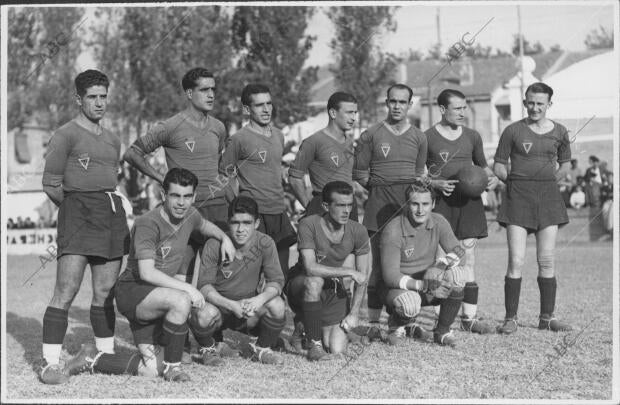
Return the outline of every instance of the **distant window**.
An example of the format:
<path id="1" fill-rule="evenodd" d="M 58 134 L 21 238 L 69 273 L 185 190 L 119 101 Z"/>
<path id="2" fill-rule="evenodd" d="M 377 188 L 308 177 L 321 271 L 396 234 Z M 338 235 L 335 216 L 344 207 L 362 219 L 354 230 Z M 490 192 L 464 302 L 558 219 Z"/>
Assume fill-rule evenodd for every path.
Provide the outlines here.
<path id="1" fill-rule="evenodd" d="M 18 163 L 26 164 L 31 162 L 31 157 L 28 144 L 28 135 L 24 132 L 18 132 L 15 136 L 15 155 Z"/>

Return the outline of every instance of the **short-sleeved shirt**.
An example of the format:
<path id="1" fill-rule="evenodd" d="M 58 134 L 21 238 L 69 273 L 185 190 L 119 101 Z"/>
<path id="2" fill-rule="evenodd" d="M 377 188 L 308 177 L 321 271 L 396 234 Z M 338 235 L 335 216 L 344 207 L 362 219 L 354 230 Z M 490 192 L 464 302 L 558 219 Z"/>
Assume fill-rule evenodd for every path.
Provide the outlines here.
<path id="1" fill-rule="evenodd" d="M 221 265 L 220 250 L 221 241 L 213 239 L 208 240 L 203 250 L 199 277 L 197 285 L 199 289 L 210 283 L 223 297 L 233 300 L 238 300 L 254 296 L 259 283 L 261 274 L 265 275 L 266 287 L 271 286 L 281 292 L 284 284 L 284 278 L 279 261 L 276 245 L 272 238 L 260 232 L 256 231 L 252 238 L 244 246 L 237 249 L 237 254 L 242 254 L 241 258 L 236 258 L 226 266 Z"/>
<path id="2" fill-rule="evenodd" d="M 43 186 L 62 186 L 64 191 L 79 191 L 83 192 L 109 190 L 114 190 L 117 184 L 117 176 L 120 159 L 120 149 L 121 143 L 119 137 L 104 128 L 101 134 L 96 134 L 80 125 L 73 119 L 61 127 L 56 131 L 50 140 L 45 157 L 46 161 L 42 181 Z"/>
<path id="3" fill-rule="evenodd" d="M 232 172 L 231 167 L 236 167 L 239 184 L 239 194 L 248 196 L 257 201 L 260 214 L 280 214 L 285 211 L 284 194 L 282 183 L 282 170 L 281 165 L 284 142 L 283 133 L 275 127 L 271 127 L 271 136 L 268 137 L 254 130 L 250 126 L 246 126 L 230 137 L 224 153 L 220 162 L 220 173 L 228 175 Z"/>
<path id="4" fill-rule="evenodd" d="M 386 284 L 389 288 L 398 288 L 400 279 L 404 275 L 411 275 L 426 270 L 435 262 L 439 245 L 446 253 L 455 249 L 459 243 L 448 222 L 442 215 L 431 212 L 425 224 L 416 227 L 412 226 L 406 214 L 402 214 L 390 221 L 384 229 L 381 235 L 380 247 L 383 277 Z"/>
<path id="5" fill-rule="evenodd" d="M 342 144 L 324 132 L 324 130 L 320 130 L 303 141 L 293 163 L 289 169 L 289 173 L 292 177 L 301 178 L 308 172 L 314 192 L 321 192 L 326 183 L 333 181 L 342 181 L 352 184 L 353 156 L 353 139 L 348 136 Z"/>
<path id="6" fill-rule="evenodd" d="M 435 126 L 434 126 L 425 131 L 428 143 L 428 152 L 426 164 L 430 175 L 435 178 L 442 179 L 449 179 L 454 177 L 461 168 L 471 166 L 472 162 L 477 166 L 484 168 L 488 166 L 484 154 L 483 143 L 479 133 L 466 127 L 462 127 L 462 133 L 457 139 L 451 140 L 446 138 L 438 132 Z"/>
<path id="7" fill-rule="evenodd" d="M 169 276 L 186 273 L 186 266 L 182 266 L 185 253 L 190 236 L 193 231 L 199 231 L 203 220 L 201 215 L 194 207 L 190 207 L 185 219 L 175 226 L 170 223 L 163 215 L 163 207 L 157 207 L 136 219 L 131 232 L 131 245 L 126 269 L 121 276 L 122 281 L 139 281 L 138 260 L 155 259 L 155 268 Z"/>
<path id="8" fill-rule="evenodd" d="M 556 163 L 563 163 L 571 160 L 570 142 L 566 128 L 554 121 L 554 129 L 544 134 L 537 134 L 528 126 L 526 120 L 524 119 L 512 124 L 505 128 L 500 138 L 494 160 L 499 163 L 507 164 L 509 158 L 511 163 L 510 174 L 510 179 L 555 180 Z"/>
<path id="9" fill-rule="evenodd" d="M 210 205 L 221 204 L 225 202 L 224 193 L 224 188 L 218 180 L 218 163 L 226 141 L 227 133 L 224 124 L 215 118 L 208 116 L 205 128 L 199 128 L 189 116 L 185 110 L 166 120 L 156 124 L 143 136 L 137 139 L 132 146 L 139 149 L 146 154 L 151 153 L 160 147 L 164 148 L 168 169 L 177 168 L 184 168 L 194 173 L 198 179 L 198 185 L 196 191 L 196 205 Z"/>
<path id="10" fill-rule="evenodd" d="M 413 126 L 400 135 L 396 135 L 388 128 L 387 123 L 383 122 L 371 127 L 362 134 L 357 142 L 353 175 L 354 180 L 368 178 L 370 186 L 378 185 L 387 186 L 394 184 L 403 184 L 411 182 L 415 177 L 423 175 L 427 152 L 427 140 L 425 134 L 420 130 Z"/>
<path id="11" fill-rule="evenodd" d="M 369 251 L 369 238 L 366 228 L 358 222 L 350 220 L 344 225 L 344 232 L 340 243 L 334 243 L 329 240 L 321 224 L 323 215 L 329 215 L 326 213 L 322 215 L 315 214 L 304 218 L 300 221 L 298 231 L 298 250 L 311 249 L 315 251 L 316 263 L 329 267 L 341 267 L 348 255 L 353 254 L 356 256 L 366 255 Z M 299 272 L 303 267 L 303 262 L 300 254 L 299 263 L 296 268 Z"/>

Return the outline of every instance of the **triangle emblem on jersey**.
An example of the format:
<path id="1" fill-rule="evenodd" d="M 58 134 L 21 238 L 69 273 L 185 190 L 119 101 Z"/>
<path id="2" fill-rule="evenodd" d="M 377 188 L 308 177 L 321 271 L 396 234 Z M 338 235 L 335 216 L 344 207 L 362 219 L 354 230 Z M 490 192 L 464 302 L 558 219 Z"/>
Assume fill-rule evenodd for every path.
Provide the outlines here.
<path id="1" fill-rule="evenodd" d="M 443 161 L 443 162 L 447 162 L 448 156 L 449 156 L 449 152 L 440 152 L 439 154 L 440 156 Z"/>
<path id="2" fill-rule="evenodd" d="M 387 158 L 387 156 L 389 153 L 391 148 L 390 144 L 382 144 L 381 147 L 382 152 L 385 158 Z"/>
<path id="3" fill-rule="evenodd" d="M 266 159 L 266 157 L 267 151 L 265 150 L 258 152 L 259 158 L 261 159 L 262 163 L 265 163 Z"/>
<path id="4" fill-rule="evenodd" d="M 190 152 L 193 153 L 195 145 L 195 141 L 193 140 L 187 140 L 185 143 L 185 144 Z"/>
<path id="5" fill-rule="evenodd" d="M 78 160 L 81 165 L 84 169 L 85 170 L 89 169 L 88 168 L 89 163 L 90 159 L 89 157 L 84 157 L 86 158 L 79 158 Z"/>
<path id="6" fill-rule="evenodd" d="M 414 250 L 413 246 L 412 248 L 409 248 L 405 250 L 405 254 L 407 258 L 411 257 L 412 253 L 413 255 Z"/>
<path id="7" fill-rule="evenodd" d="M 339 157 L 335 152 L 331 157 L 331 159 L 334 163 L 336 166 L 337 168 L 339 165 Z"/>
<path id="8" fill-rule="evenodd" d="M 326 257 L 326 255 L 318 254 L 317 252 L 316 257 L 317 263 L 321 263 Z"/>
<path id="9" fill-rule="evenodd" d="M 232 270 L 226 270 L 223 268 L 222 267 L 221 271 L 223 275 L 226 279 L 230 278 L 230 277 L 232 274 L 233 273 Z"/>
<path id="10" fill-rule="evenodd" d="M 523 146 L 525 150 L 526 154 L 529 154 L 529 152 L 532 146 L 532 142 L 523 142 Z"/>
<path id="11" fill-rule="evenodd" d="M 171 247 L 169 246 L 163 246 L 159 249 L 161 250 L 162 258 L 164 258 L 165 259 L 169 253 L 171 249 Z"/>

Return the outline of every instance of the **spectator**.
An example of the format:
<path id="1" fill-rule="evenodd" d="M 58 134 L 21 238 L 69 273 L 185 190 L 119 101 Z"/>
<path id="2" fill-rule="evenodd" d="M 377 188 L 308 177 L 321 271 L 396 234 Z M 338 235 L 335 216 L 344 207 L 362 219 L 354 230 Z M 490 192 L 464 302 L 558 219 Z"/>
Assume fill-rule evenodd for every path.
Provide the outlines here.
<path id="1" fill-rule="evenodd" d="M 16 228 L 16 224 L 12 218 L 9 218 L 7 224 L 7 229 L 14 229 Z"/>
<path id="2" fill-rule="evenodd" d="M 582 208 L 585 204 L 586 196 L 581 185 L 577 185 L 573 187 L 573 190 L 570 196 L 570 206 L 578 210 Z"/>
<path id="3" fill-rule="evenodd" d="M 611 234 L 613 230 L 613 172 L 607 172 L 605 178 L 604 182 L 601 188 L 601 202 L 602 206 L 603 226 L 604 231 Z"/>
<path id="4" fill-rule="evenodd" d="M 578 178 L 583 176 L 582 170 L 578 166 L 578 160 L 576 159 L 571 159 L 571 168 L 568 173 L 570 175 L 571 187 L 575 187 L 578 183 Z"/>

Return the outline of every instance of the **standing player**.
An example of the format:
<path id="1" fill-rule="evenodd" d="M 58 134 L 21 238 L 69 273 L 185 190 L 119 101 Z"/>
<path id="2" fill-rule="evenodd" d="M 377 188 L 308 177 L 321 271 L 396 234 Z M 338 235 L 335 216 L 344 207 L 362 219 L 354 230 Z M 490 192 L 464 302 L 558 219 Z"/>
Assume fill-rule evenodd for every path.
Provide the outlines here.
<path id="1" fill-rule="evenodd" d="M 434 191 L 421 181 L 415 181 L 408 187 L 406 208 L 402 214 L 388 222 L 381 235 L 381 257 L 384 285 L 381 290 L 381 295 L 390 316 L 388 323 L 389 329 L 388 342 L 393 345 L 398 345 L 404 341 L 407 326 L 411 327 L 410 336 L 426 338 L 426 331 L 413 323 L 422 306 L 431 305 L 440 305 L 439 317 L 433 336 L 435 342 L 443 345 L 456 346 L 456 341 L 450 332 L 450 326 L 458 314 L 463 296 L 463 288 L 454 288 L 447 281 L 435 286 L 431 280 L 437 273 L 442 279 L 447 270 L 450 279 L 462 285 L 463 278 L 463 270 L 455 267 L 464 253 L 447 220 L 439 214 L 431 212 L 434 206 Z M 445 258 L 436 259 L 439 247 L 448 253 Z"/>
<path id="2" fill-rule="evenodd" d="M 121 199 L 115 192 L 120 154 L 120 139 L 99 124 L 106 111 L 109 82 L 106 75 L 96 70 L 87 70 L 74 78 L 80 112 L 78 116 L 58 129 L 50 141 L 42 181 L 43 189 L 50 199 L 59 207 L 58 230 L 57 276 L 53 296 L 46 310 L 43 320 L 43 362 L 40 377 L 45 384 L 60 384 L 68 381 L 68 377 L 59 366 L 59 359 L 68 324 L 68 311 L 80 287 L 87 263 L 91 266 L 93 294 L 90 311 L 90 316 L 97 348 L 107 353 L 114 353 L 115 314 L 111 290 L 119 274 L 122 258 L 129 250 L 129 232 Z"/>
<path id="3" fill-rule="evenodd" d="M 307 211 L 304 215 L 323 214 L 321 191 L 326 183 L 330 181 L 344 181 L 352 185 L 353 155 L 353 139 L 351 135 L 347 136 L 351 131 L 356 120 L 357 110 L 357 101 L 353 95 L 342 92 L 336 92 L 330 96 L 327 105 L 329 120 L 327 127 L 310 136 L 303 141 L 289 170 L 289 181 L 297 198 Z M 311 196 L 306 188 L 304 178 L 308 172 L 312 186 Z M 355 204 L 350 216 L 352 220 L 357 220 L 357 208 Z"/>
<path id="4" fill-rule="evenodd" d="M 242 91 L 241 100 L 245 114 L 249 114 L 250 122 L 231 137 L 220 162 L 220 173 L 227 175 L 229 168 L 235 168 L 239 182 L 239 194 L 251 197 L 258 203 L 260 224 L 258 230 L 268 235 L 275 241 L 278 251 L 279 261 L 285 276 L 288 271 L 289 247 L 296 242 L 296 234 L 285 211 L 284 195 L 281 172 L 281 164 L 284 141 L 282 132 L 271 125 L 273 106 L 269 88 L 260 84 L 248 84 Z"/>
<path id="5" fill-rule="evenodd" d="M 368 276 L 368 238 L 365 228 L 357 222 L 349 219 L 353 204 L 353 188 L 349 183 L 338 181 L 326 183 L 322 191 L 323 207 L 326 212 L 322 215 L 315 214 L 301 219 L 299 226 L 298 247 L 300 254 L 298 264 L 292 269 L 286 289 L 286 293 L 291 307 L 295 313 L 302 312 L 305 331 L 310 341 L 310 347 L 307 353 L 308 360 L 319 360 L 329 358 L 324 348 L 335 354 L 345 352 L 348 341 L 347 332 L 358 325 L 359 310 L 364 294 Z M 356 284 L 351 303 L 342 279 L 350 276 Z M 356 256 L 354 266 L 349 259 L 350 255 Z"/>
<path id="6" fill-rule="evenodd" d="M 487 165 L 480 133 L 464 126 L 467 105 L 465 95 L 457 90 L 447 89 L 441 92 L 436 100 L 443 118 L 440 122 L 426 131 L 428 146 L 428 156 L 426 164 L 431 178 L 431 184 L 438 192 L 434 210 L 448 220 L 449 224 L 465 250 L 465 262 L 462 266 L 467 270 L 462 307 L 461 326 L 463 330 L 482 334 L 495 332 L 494 327 L 476 319 L 478 295 L 478 285 L 475 281 L 475 247 L 478 239 L 488 237 L 485 212 L 481 197 L 471 198 L 455 191 L 455 185 L 458 181 L 454 179 L 459 170 L 472 164 L 484 168 L 489 176 L 488 188 L 493 189 L 499 182 Z"/>
<path id="7" fill-rule="evenodd" d="M 566 210 L 557 182 L 570 168 L 571 151 L 568 133 L 565 127 L 546 118 L 547 109 L 551 106 L 552 88 L 541 82 L 530 85 L 526 90 L 524 103 L 528 117 L 509 125 L 502 133 L 495 156 L 494 172 L 507 186 L 497 218 L 499 223 L 507 228 L 509 256 L 504 288 L 506 314 L 504 323 L 499 329 L 500 333 L 510 334 L 517 330 L 517 313 L 520 294 L 522 269 L 525 259 L 526 241 L 528 233 L 535 233 L 538 268 L 538 283 L 541 299 L 540 304 L 539 329 L 558 331 L 572 330 L 570 325 L 555 318 L 554 312 L 557 284 L 554 272 L 554 252 L 558 227 L 569 222 Z M 510 172 L 507 167 L 510 159 Z"/>
<path id="8" fill-rule="evenodd" d="M 386 102 L 388 113 L 386 120 L 371 127 L 361 135 L 355 153 L 353 178 L 370 191 L 365 209 L 363 224 L 367 228 L 371 240 L 372 256 L 372 268 L 368 286 L 368 310 L 370 322 L 379 322 L 383 304 L 376 291 L 381 283 L 381 263 L 379 247 L 380 232 L 385 224 L 400 212 L 403 203 L 406 199 L 405 190 L 415 177 L 423 175 L 427 152 L 427 137 L 417 128 L 408 124 L 407 113 L 412 104 L 413 90 L 404 84 L 396 84 L 388 88 Z"/>
<path id="9" fill-rule="evenodd" d="M 253 360 L 268 364 L 283 364 L 283 359 L 272 351 L 285 324 L 285 302 L 280 296 L 284 285 L 284 275 L 280 267 L 275 243 L 270 237 L 258 231 L 259 223 L 258 206 L 254 200 L 245 196 L 239 196 L 232 201 L 229 207 L 229 218 L 230 236 L 237 250 L 233 262 L 226 262 L 221 254 L 220 242 L 213 240 L 208 241 L 203 251 L 198 287 L 206 300 L 205 306 L 194 314 L 190 321 L 190 327 L 202 347 L 212 346 L 215 340 L 222 341 L 222 331 L 227 328 L 243 331 L 253 329 L 258 324 L 258 339 L 250 344 Z M 262 292 L 256 293 L 262 275 L 266 283 Z"/>

